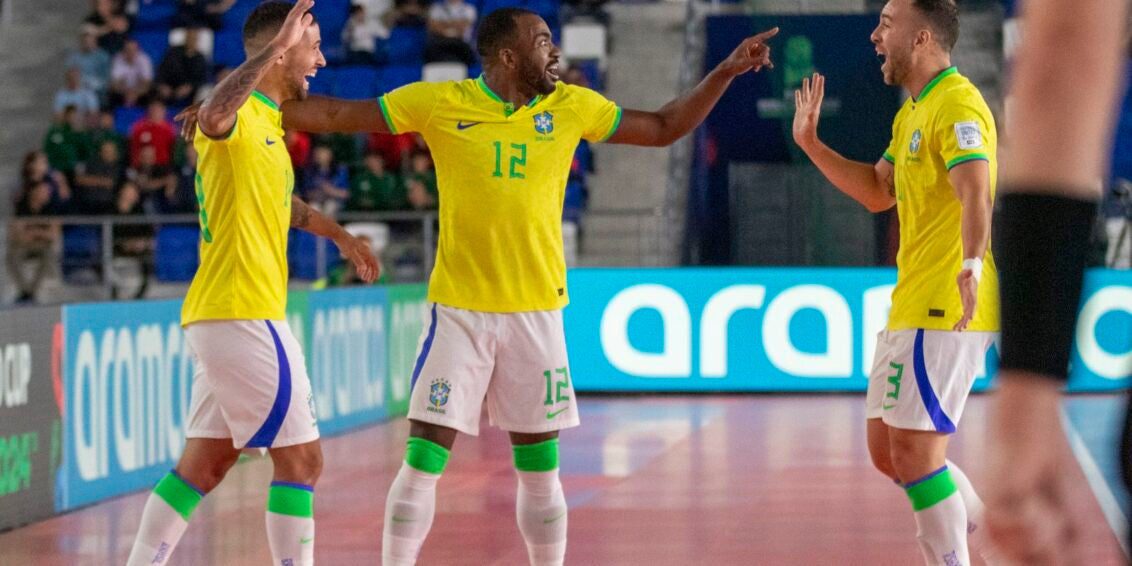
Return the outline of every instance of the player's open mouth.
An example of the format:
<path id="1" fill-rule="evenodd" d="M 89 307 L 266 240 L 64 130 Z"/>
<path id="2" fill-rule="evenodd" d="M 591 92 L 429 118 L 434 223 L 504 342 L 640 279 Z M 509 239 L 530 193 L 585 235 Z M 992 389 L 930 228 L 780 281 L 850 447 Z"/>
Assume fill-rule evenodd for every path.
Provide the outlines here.
<path id="1" fill-rule="evenodd" d="M 306 74 L 304 80 L 304 89 L 309 90 L 310 86 L 309 79 L 315 77 L 317 73 L 317 69 L 315 69 Z"/>
<path id="2" fill-rule="evenodd" d="M 557 82 L 559 79 L 559 63 L 555 62 L 548 66 L 547 65 L 546 72 L 547 76 L 554 82 Z"/>

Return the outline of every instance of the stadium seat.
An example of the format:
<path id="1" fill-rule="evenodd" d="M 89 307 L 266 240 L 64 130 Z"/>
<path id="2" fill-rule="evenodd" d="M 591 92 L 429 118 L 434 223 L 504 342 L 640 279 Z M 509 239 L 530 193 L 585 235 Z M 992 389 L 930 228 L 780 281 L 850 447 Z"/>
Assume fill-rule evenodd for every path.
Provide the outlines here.
<path id="1" fill-rule="evenodd" d="M 563 29 L 562 44 L 563 56 L 571 61 L 590 60 L 597 60 L 602 68 L 605 68 L 607 55 L 606 38 L 607 30 L 601 24 L 589 22 L 567 24 Z"/>
<path id="2" fill-rule="evenodd" d="M 351 1 L 333 1 L 319 2 L 313 11 L 318 17 L 322 41 L 321 49 L 328 60 L 335 61 L 340 60 L 345 54 L 342 44 L 342 32 L 348 20 Z"/>
<path id="3" fill-rule="evenodd" d="M 142 30 L 133 32 L 130 36 L 138 42 L 140 49 L 150 57 L 155 73 L 162 61 L 165 53 L 169 47 L 168 30 Z"/>
<path id="4" fill-rule="evenodd" d="M 383 68 L 379 76 L 378 89 L 379 93 L 383 94 L 404 85 L 421 80 L 421 67 L 416 65 L 394 65 Z"/>
<path id="5" fill-rule="evenodd" d="M 239 28 L 234 30 L 226 28 L 215 34 L 213 61 L 215 65 L 233 68 L 238 67 L 245 59 L 243 45 L 242 32 Z"/>
<path id="6" fill-rule="evenodd" d="M 288 249 L 288 256 L 290 267 L 290 274 L 293 279 L 310 280 L 318 279 L 318 264 L 317 243 L 318 237 L 303 231 L 291 230 L 291 240 Z M 332 242 L 326 241 L 326 249 L 327 271 L 342 261 L 338 248 Z"/>
<path id="7" fill-rule="evenodd" d="M 211 29 L 201 28 L 198 31 L 198 42 L 197 49 L 204 55 L 207 60 L 212 60 L 215 37 Z M 183 45 L 185 41 L 185 28 L 177 28 L 170 30 L 168 38 L 168 43 L 170 47 Z"/>
<path id="8" fill-rule="evenodd" d="M 309 79 L 310 86 L 309 93 L 314 94 L 329 96 L 334 94 L 335 90 L 335 86 L 338 76 L 338 70 L 331 68 L 323 68 L 318 70 L 316 76 Z"/>
<path id="9" fill-rule="evenodd" d="M 97 226 L 79 225 L 81 226 L 64 226 L 63 231 L 63 251 L 61 264 L 64 281 L 77 282 L 77 275 L 84 272 L 88 274 L 100 269 L 102 257 L 101 232 L 101 227 Z"/>
<path id="10" fill-rule="evenodd" d="M 191 281 L 199 264 L 199 245 L 200 232 L 199 227 L 190 225 L 166 225 L 158 228 L 156 232 L 155 243 L 155 276 L 159 281 L 168 282 L 186 282 Z"/>
<path id="11" fill-rule="evenodd" d="M 177 0 L 139 0 L 136 18 L 133 23 L 134 31 L 147 30 L 164 31 L 170 28 L 178 11 Z"/>
<path id="12" fill-rule="evenodd" d="M 386 46 L 390 63 L 394 65 L 415 65 L 419 66 L 423 63 L 423 59 L 427 38 L 427 31 L 422 27 L 413 27 L 397 26 L 392 29 L 390 36 L 386 42 Z"/>
<path id="13" fill-rule="evenodd" d="M 246 19 L 262 0 L 237 0 L 235 4 L 226 12 L 222 15 L 222 30 L 241 32 Z"/>
<path id="14" fill-rule="evenodd" d="M 129 134 L 130 129 L 132 125 L 144 116 L 146 111 L 141 107 L 119 107 L 114 110 L 114 125 L 117 132 L 125 136 Z"/>
<path id="15" fill-rule="evenodd" d="M 340 98 L 351 99 L 371 99 L 377 96 L 379 73 L 377 68 L 366 66 L 352 66 L 339 68 L 333 90 L 333 95 Z"/>
<path id="16" fill-rule="evenodd" d="M 426 82 L 460 81 L 468 77 L 468 69 L 464 64 L 455 62 L 435 62 L 425 64 L 422 68 L 422 80 Z"/>

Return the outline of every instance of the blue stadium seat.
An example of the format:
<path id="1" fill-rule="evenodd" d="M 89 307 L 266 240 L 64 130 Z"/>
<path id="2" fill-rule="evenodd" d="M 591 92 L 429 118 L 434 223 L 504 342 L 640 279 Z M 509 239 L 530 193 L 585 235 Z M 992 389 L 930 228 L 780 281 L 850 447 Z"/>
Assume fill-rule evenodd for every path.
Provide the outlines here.
<path id="1" fill-rule="evenodd" d="M 61 264 L 64 280 L 72 283 L 74 277 L 78 272 L 101 269 L 101 228 L 97 226 L 84 226 L 64 226 L 63 231 L 63 255 Z"/>
<path id="2" fill-rule="evenodd" d="M 333 92 L 334 96 L 347 99 L 371 99 L 377 96 L 379 73 L 377 68 L 366 66 L 351 66 L 339 68 Z"/>
<path id="3" fill-rule="evenodd" d="M 317 237 L 309 233 L 297 230 L 290 230 L 290 241 L 288 248 L 288 256 L 290 267 L 290 275 L 292 279 L 313 280 L 318 279 Z M 326 247 L 327 271 L 342 262 L 339 250 L 333 243 L 328 241 Z"/>
<path id="4" fill-rule="evenodd" d="M 338 70 L 330 68 L 323 68 L 318 70 L 315 77 L 309 79 L 310 87 L 309 93 L 314 94 L 330 96 L 334 94 L 335 90 L 335 86 L 338 79 Z"/>
<path id="5" fill-rule="evenodd" d="M 238 0 L 222 17 L 222 30 L 227 30 L 241 32 L 246 19 L 262 0 Z"/>
<path id="6" fill-rule="evenodd" d="M 545 20 L 557 39 L 557 32 L 560 25 L 559 18 L 560 0 L 484 0 L 478 8 L 478 14 L 482 17 L 500 8 L 511 7 L 524 8 L 536 12 Z"/>
<path id="7" fill-rule="evenodd" d="M 168 282 L 186 282 L 191 281 L 199 265 L 199 242 L 200 232 L 199 227 L 191 225 L 166 225 L 158 228 L 155 239 L 155 276 L 159 281 Z"/>
<path id="8" fill-rule="evenodd" d="M 413 27 L 397 26 L 392 29 L 386 44 L 389 61 L 392 65 L 415 65 L 419 67 L 422 63 L 427 39 L 427 31 L 422 27 Z"/>
<path id="9" fill-rule="evenodd" d="M 132 27 L 136 30 L 163 30 L 167 32 L 172 27 L 173 21 L 178 11 L 177 0 L 139 0 L 138 11 Z"/>
<path id="10" fill-rule="evenodd" d="M 321 48 L 328 59 L 339 59 L 345 55 L 342 46 L 342 32 L 348 20 L 351 2 L 343 0 L 331 0 L 317 3 L 314 9 L 314 13 L 318 18 L 322 42 Z"/>
<path id="11" fill-rule="evenodd" d="M 245 57 L 243 47 L 242 30 L 238 29 L 234 29 L 224 28 L 215 34 L 214 44 L 213 61 L 215 65 L 233 68 L 238 66 L 243 62 Z"/>
<path id="12" fill-rule="evenodd" d="M 115 130 L 122 135 L 128 135 L 129 131 L 133 124 L 144 116 L 146 111 L 141 107 L 120 107 L 114 110 L 114 120 Z"/>
<path id="13" fill-rule="evenodd" d="M 155 72 L 162 62 L 165 52 L 169 49 L 168 37 L 169 33 L 167 29 L 165 30 L 141 30 L 132 32 L 131 36 L 138 42 L 140 49 L 150 57 Z"/>
<path id="14" fill-rule="evenodd" d="M 378 81 L 378 90 L 379 94 L 383 94 L 404 85 L 421 80 L 421 67 L 417 65 L 392 65 L 382 69 Z"/>

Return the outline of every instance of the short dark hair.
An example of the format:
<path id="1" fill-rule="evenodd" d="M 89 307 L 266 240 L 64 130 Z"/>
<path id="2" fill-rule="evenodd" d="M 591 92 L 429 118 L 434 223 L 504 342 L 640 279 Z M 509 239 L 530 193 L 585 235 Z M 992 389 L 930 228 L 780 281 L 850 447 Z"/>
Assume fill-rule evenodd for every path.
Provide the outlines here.
<path id="1" fill-rule="evenodd" d="M 293 6 L 291 2 L 279 0 L 271 0 L 258 5 L 250 14 L 244 24 L 242 33 L 244 45 L 252 43 L 261 35 L 267 33 L 275 34 L 280 30 Z M 317 23 L 317 19 L 312 12 L 308 12 L 314 18 L 312 22 Z"/>
<path id="2" fill-rule="evenodd" d="M 955 47 L 959 34 L 959 27 L 958 8 L 955 0 L 913 0 L 912 4 L 928 21 L 939 45 L 949 52 Z"/>
<path id="3" fill-rule="evenodd" d="M 481 20 L 477 34 L 477 50 L 481 58 L 485 60 L 496 56 L 499 50 L 505 48 L 515 40 L 518 30 L 517 20 L 524 15 L 538 15 L 535 12 L 521 8 L 501 8 L 491 12 Z"/>

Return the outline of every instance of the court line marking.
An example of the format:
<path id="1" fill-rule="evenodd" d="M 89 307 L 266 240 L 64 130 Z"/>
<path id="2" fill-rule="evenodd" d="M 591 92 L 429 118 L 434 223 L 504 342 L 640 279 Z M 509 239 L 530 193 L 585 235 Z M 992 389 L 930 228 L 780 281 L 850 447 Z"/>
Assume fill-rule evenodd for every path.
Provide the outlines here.
<path id="1" fill-rule="evenodd" d="M 1110 528 L 1113 532 L 1125 556 L 1131 557 L 1125 536 L 1128 531 L 1128 520 L 1104 476 L 1086 444 L 1071 422 L 1066 411 L 1063 407 L 1060 412 L 1063 426 L 1071 448 L 1102 511 Z"/>

